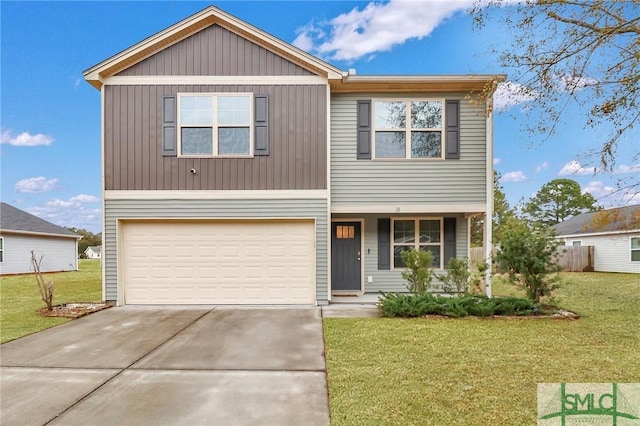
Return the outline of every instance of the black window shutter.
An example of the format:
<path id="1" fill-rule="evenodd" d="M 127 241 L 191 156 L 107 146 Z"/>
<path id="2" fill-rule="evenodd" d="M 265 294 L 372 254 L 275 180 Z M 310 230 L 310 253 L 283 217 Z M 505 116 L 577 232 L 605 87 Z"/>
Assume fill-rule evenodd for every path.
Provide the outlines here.
<path id="1" fill-rule="evenodd" d="M 177 132 L 176 121 L 177 117 L 176 102 L 176 96 L 163 96 L 162 112 L 163 114 L 162 143 L 162 156 L 177 156 Z"/>
<path id="2" fill-rule="evenodd" d="M 268 95 L 255 95 L 254 98 L 255 107 L 254 112 L 254 139 L 255 137 L 254 152 L 255 156 L 269 156 L 269 122 L 268 105 L 269 107 Z"/>
<path id="3" fill-rule="evenodd" d="M 456 218 L 444 218 L 444 262 L 443 266 L 446 267 L 449 260 L 456 257 Z"/>
<path id="4" fill-rule="evenodd" d="M 372 159 L 371 148 L 371 100 L 357 100 L 357 159 Z"/>
<path id="5" fill-rule="evenodd" d="M 391 220 L 388 218 L 378 218 L 378 270 L 391 270 L 391 264 L 390 260 L 391 254 L 390 240 L 391 230 Z"/>
<path id="6" fill-rule="evenodd" d="M 460 135 L 459 114 L 460 100 L 447 100 L 445 113 L 446 119 L 446 136 L 445 159 L 460 159 Z"/>

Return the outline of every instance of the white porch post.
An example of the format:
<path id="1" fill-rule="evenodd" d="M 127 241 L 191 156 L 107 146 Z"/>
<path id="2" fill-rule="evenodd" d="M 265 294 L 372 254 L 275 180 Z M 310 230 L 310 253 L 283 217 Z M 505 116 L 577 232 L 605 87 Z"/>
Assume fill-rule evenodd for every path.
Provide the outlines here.
<path id="1" fill-rule="evenodd" d="M 486 178 L 486 207 L 484 225 L 484 239 L 485 261 L 488 266 L 485 277 L 485 289 L 487 297 L 492 298 L 492 272 L 491 263 L 493 242 L 492 233 L 492 224 L 494 204 L 494 185 L 493 181 L 494 177 L 493 160 L 493 92 L 487 96 L 486 103 L 487 112 L 486 119 L 486 161 L 487 165 L 486 169 L 487 173 Z"/>

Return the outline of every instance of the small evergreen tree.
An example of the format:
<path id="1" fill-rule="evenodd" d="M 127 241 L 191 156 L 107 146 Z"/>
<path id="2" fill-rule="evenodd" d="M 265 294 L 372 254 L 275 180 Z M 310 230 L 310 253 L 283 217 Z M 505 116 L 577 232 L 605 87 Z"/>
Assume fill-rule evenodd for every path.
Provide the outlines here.
<path id="1" fill-rule="evenodd" d="M 406 289 L 413 294 L 421 294 L 428 291 L 432 284 L 434 274 L 431 266 L 433 257 L 431 251 L 420 251 L 412 249 L 402 251 L 401 254 L 402 259 L 407 269 L 400 274 L 407 282 Z"/>
<path id="2" fill-rule="evenodd" d="M 557 244 L 552 231 L 548 228 L 541 228 L 524 221 L 512 222 L 510 227 L 506 229 L 495 257 L 497 263 L 504 271 L 508 272 L 510 282 L 524 288 L 528 297 L 535 303 L 539 303 L 542 297 L 549 296 L 558 287 L 559 277 L 558 273 L 561 269 L 557 263 Z"/>

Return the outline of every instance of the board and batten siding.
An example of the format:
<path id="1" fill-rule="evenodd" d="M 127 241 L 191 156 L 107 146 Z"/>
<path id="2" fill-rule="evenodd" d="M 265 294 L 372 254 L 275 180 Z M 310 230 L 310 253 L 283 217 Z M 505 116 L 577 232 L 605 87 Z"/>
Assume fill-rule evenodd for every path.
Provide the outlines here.
<path id="1" fill-rule="evenodd" d="M 340 214 L 332 219 L 338 221 L 341 219 L 358 218 L 365 218 L 364 231 L 362 234 L 364 237 L 364 285 L 365 293 L 377 293 L 381 291 L 388 292 L 406 292 L 406 282 L 401 275 L 402 270 L 378 270 L 378 219 L 392 217 L 398 219 L 405 217 L 409 217 L 413 218 L 422 216 L 417 214 L 405 215 L 394 215 L 366 214 L 362 215 L 354 214 Z M 423 215 L 426 217 L 456 217 L 456 257 L 461 258 L 469 256 L 467 249 L 467 221 L 462 214 L 448 214 L 444 215 Z M 368 284 L 367 280 L 368 275 L 373 278 L 373 282 Z M 439 281 L 435 278 L 433 284 L 438 287 Z"/>
<path id="2" fill-rule="evenodd" d="M 326 189 L 327 160 L 326 85 L 305 85 L 138 85 L 106 86 L 104 105 L 104 190 L 265 190 Z M 162 100 L 164 95 L 174 95 L 179 92 L 249 92 L 269 95 L 269 122 L 270 155 L 250 158 L 205 158 L 163 157 L 161 148 L 162 130 Z M 189 172 L 193 168 L 198 171 L 195 175 Z"/>
<path id="3" fill-rule="evenodd" d="M 77 240 L 74 238 L 62 238 L 53 236 L 49 237 L 45 236 L 35 236 L 4 233 L 0 235 L 3 239 L 3 261 L 0 265 L 0 274 L 19 274 L 32 273 L 33 269 L 31 263 L 31 249 L 39 260 L 42 255 L 41 268 L 41 272 L 75 271 L 78 270 L 78 265 Z"/>
<path id="4" fill-rule="evenodd" d="M 600 272 L 640 273 L 640 262 L 636 261 L 631 261 L 631 252 L 630 241 L 631 237 L 636 237 L 640 238 L 640 232 L 633 232 L 633 233 L 592 236 L 568 237 L 563 238 L 567 246 L 571 246 L 574 241 L 581 241 L 581 246 L 594 246 L 594 271 Z"/>
<path id="5" fill-rule="evenodd" d="M 486 118 L 483 106 L 473 105 L 460 94 L 408 94 L 381 94 L 333 95 L 331 101 L 331 198 L 333 207 L 352 206 L 360 204 L 390 205 L 403 204 L 484 204 L 486 200 Z M 356 148 L 356 116 L 357 100 L 381 98 L 415 98 L 460 99 L 460 159 L 442 160 L 381 160 L 358 160 Z"/>
<path id="6" fill-rule="evenodd" d="M 221 199 L 203 200 L 105 200 L 105 231 L 103 249 L 103 259 L 105 270 L 105 296 L 108 301 L 118 301 L 117 286 L 118 268 L 117 261 L 117 220 L 154 219 L 253 219 L 300 218 L 315 219 L 316 235 L 316 298 L 319 302 L 328 300 L 327 231 L 327 199 L 277 199 L 227 200 Z"/>
<path id="7" fill-rule="evenodd" d="M 116 74 L 120 76 L 172 76 L 176 75 L 203 76 L 252 76 L 313 75 L 311 72 L 260 46 L 218 25 L 212 25 Z"/>

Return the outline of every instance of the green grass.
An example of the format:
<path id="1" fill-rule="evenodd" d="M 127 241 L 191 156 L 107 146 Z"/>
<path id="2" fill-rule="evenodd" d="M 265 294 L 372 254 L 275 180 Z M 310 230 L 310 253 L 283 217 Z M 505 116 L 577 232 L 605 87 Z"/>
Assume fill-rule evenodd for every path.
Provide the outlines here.
<path id="1" fill-rule="evenodd" d="M 42 300 L 33 274 L 0 277 L 0 344 L 53 326 L 70 320 L 65 318 L 41 317 L 35 311 L 46 306 Z M 79 271 L 44 274 L 45 281 L 54 280 L 54 304 L 73 302 L 101 302 L 101 271 L 100 260 L 80 260 Z"/>
<path id="2" fill-rule="evenodd" d="M 326 319 L 324 323 L 331 416 L 332 425 L 537 425 L 537 384 L 548 382 L 640 382 L 640 281 L 637 274 L 575 273 L 564 274 L 565 282 L 555 297 L 561 306 L 583 316 L 578 320 L 528 319 L 436 319 L 432 318 L 404 319 L 371 318 L 367 319 Z M 507 284 L 496 280 L 493 290 L 495 295 L 521 295 Z"/>

